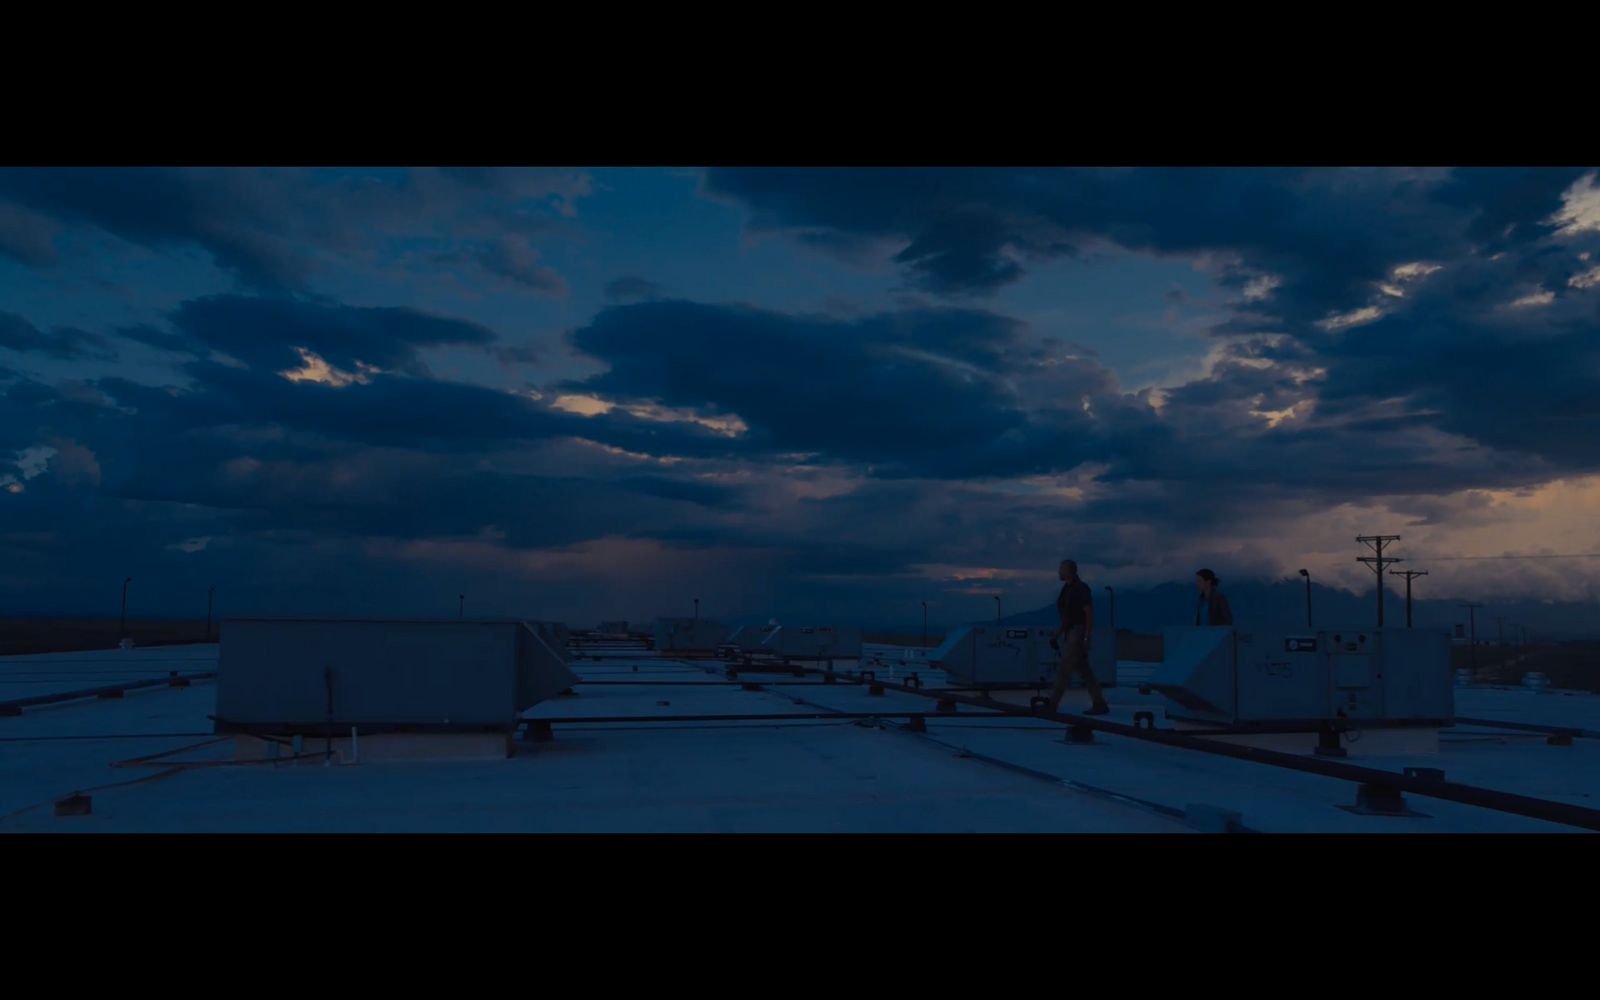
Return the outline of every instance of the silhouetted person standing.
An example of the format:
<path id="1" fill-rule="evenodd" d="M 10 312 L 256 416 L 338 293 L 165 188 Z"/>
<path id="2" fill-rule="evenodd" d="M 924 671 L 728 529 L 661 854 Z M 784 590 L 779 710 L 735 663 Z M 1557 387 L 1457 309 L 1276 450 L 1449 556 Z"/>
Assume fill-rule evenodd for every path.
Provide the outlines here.
<path id="1" fill-rule="evenodd" d="M 1207 568 L 1197 570 L 1196 579 L 1200 595 L 1196 611 L 1195 625 L 1228 626 L 1233 624 L 1233 618 L 1226 598 L 1221 591 L 1219 579 L 1213 571 Z"/>
<path id="2" fill-rule="evenodd" d="M 1071 673 L 1075 671 L 1081 674 L 1092 699 L 1092 705 L 1084 714 L 1104 714 L 1109 711 L 1101 687 L 1088 662 L 1094 620 L 1091 589 L 1077 576 L 1077 564 L 1069 559 L 1059 563 L 1058 576 L 1064 584 L 1056 602 L 1061 627 L 1052 643 L 1061 656 L 1058 674 L 1048 705 L 1049 712 L 1056 712 L 1067 688 Z"/>

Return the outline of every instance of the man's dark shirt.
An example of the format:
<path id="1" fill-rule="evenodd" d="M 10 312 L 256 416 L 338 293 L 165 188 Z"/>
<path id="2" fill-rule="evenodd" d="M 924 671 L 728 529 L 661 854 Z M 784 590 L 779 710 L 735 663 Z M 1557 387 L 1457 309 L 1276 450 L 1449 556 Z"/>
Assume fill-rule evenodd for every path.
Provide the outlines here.
<path id="1" fill-rule="evenodd" d="M 1092 608 L 1092 591 L 1081 579 L 1064 585 L 1056 602 L 1062 627 L 1066 629 L 1086 625 L 1086 610 Z"/>

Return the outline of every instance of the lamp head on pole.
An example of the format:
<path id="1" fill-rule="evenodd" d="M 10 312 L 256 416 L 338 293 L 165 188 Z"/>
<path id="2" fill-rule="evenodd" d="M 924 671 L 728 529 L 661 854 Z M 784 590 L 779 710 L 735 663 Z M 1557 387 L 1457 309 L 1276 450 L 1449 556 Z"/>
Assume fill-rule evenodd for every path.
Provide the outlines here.
<path id="1" fill-rule="evenodd" d="M 1307 569 L 1302 568 L 1298 570 L 1298 574 L 1303 577 L 1309 578 L 1309 574 Z"/>

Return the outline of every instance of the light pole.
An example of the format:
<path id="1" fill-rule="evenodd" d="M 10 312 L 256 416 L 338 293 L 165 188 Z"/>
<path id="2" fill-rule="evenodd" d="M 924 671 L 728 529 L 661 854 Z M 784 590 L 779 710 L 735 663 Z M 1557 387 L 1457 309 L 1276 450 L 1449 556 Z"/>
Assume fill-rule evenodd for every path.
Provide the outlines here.
<path id="1" fill-rule="evenodd" d="M 1109 598 L 1109 626 L 1112 632 L 1115 632 L 1116 627 L 1115 616 L 1115 593 L 1114 588 L 1110 585 L 1105 585 L 1104 589 L 1108 592 Z"/>
<path id="2" fill-rule="evenodd" d="M 923 616 L 922 637 L 922 645 L 925 649 L 928 645 L 928 608 L 927 603 L 924 599 L 921 603 Z"/>
<path id="3" fill-rule="evenodd" d="M 998 594 L 992 595 L 996 602 L 996 617 L 997 625 L 999 625 L 1001 621 L 1001 596 Z"/>
<path id="4" fill-rule="evenodd" d="M 128 587 L 132 579 L 131 577 L 126 577 L 122 587 L 121 610 L 119 622 L 119 640 L 126 638 L 126 603 Z"/>
<path id="5" fill-rule="evenodd" d="M 1469 666 L 1476 674 L 1476 651 L 1475 628 L 1475 610 L 1483 606 L 1481 603 L 1469 602 L 1461 602 L 1460 606 L 1466 608 L 1469 612 Z"/>
<path id="6" fill-rule="evenodd" d="M 207 642 L 211 642 L 212 632 L 213 602 L 214 599 L 215 585 L 208 586 L 208 599 L 205 636 Z"/>
<path id="7" fill-rule="evenodd" d="M 1305 580 L 1307 625 L 1308 629 L 1313 628 L 1312 599 L 1311 580 L 1307 569 L 1302 568 L 1297 571 Z"/>

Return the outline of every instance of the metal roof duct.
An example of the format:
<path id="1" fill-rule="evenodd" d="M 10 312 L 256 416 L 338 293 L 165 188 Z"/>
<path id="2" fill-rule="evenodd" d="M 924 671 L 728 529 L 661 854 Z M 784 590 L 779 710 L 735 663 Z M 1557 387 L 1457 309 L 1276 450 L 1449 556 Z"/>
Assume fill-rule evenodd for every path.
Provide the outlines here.
<path id="1" fill-rule="evenodd" d="M 1052 627 L 1029 627 L 982 624 L 961 627 L 950 633 L 942 644 L 927 657 L 930 662 L 944 671 L 953 682 L 976 687 L 1003 686 L 1053 687 L 1060 660 L 1059 652 L 1049 644 L 1059 629 Z M 1089 666 L 1102 686 L 1113 687 L 1118 682 L 1114 634 L 1093 639 L 1090 647 Z M 1082 678 L 1074 674 L 1068 683 L 1071 688 L 1082 688 Z"/>
<path id="2" fill-rule="evenodd" d="M 579 680 L 541 634 L 525 622 L 327 620 L 323 619 L 228 619 L 221 624 L 216 719 L 219 732 L 242 728 L 347 729 L 352 726 L 431 730 L 512 730 L 524 710 L 570 687 Z"/>
<path id="3" fill-rule="evenodd" d="M 1388 629 L 1352 628 L 1286 632 L 1245 630 L 1229 627 L 1187 627 L 1164 630 L 1164 661 L 1147 685 L 1172 701 L 1168 716 L 1234 724 L 1292 723 L 1342 720 L 1393 725 L 1435 726 L 1453 716 L 1454 698 L 1447 634 L 1424 629 Z"/>
<path id="4" fill-rule="evenodd" d="M 729 630 L 717 621 L 708 619 L 680 618 L 662 618 L 657 621 L 655 632 L 655 649 L 659 652 L 712 652 L 727 639 Z"/>
<path id="5" fill-rule="evenodd" d="M 861 657 L 862 635 L 860 628 L 844 627 L 779 625 L 762 640 L 761 649 L 783 658 L 801 660 L 845 659 Z"/>

